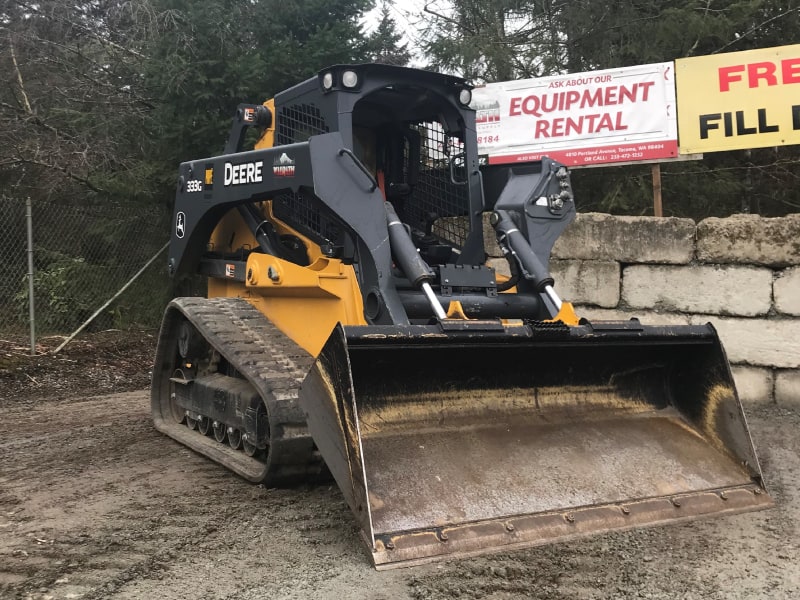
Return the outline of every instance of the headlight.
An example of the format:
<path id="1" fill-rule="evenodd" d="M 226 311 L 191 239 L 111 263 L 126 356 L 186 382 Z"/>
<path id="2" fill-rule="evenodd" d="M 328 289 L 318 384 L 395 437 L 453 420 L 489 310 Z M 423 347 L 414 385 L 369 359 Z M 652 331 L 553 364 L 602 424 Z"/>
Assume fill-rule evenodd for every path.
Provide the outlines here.
<path id="1" fill-rule="evenodd" d="M 325 91 L 329 91 L 332 89 L 334 81 L 333 74 L 330 72 L 328 72 L 323 75 L 322 80 L 322 86 Z"/>
<path id="2" fill-rule="evenodd" d="M 356 72 L 349 70 L 342 72 L 342 85 L 347 88 L 355 88 L 358 84 L 358 76 Z"/>
<path id="3" fill-rule="evenodd" d="M 464 88 L 459 92 L 458 99 L 461 104 L 467 106 L 471 103 L 472 95 L 471 90 Z"/>

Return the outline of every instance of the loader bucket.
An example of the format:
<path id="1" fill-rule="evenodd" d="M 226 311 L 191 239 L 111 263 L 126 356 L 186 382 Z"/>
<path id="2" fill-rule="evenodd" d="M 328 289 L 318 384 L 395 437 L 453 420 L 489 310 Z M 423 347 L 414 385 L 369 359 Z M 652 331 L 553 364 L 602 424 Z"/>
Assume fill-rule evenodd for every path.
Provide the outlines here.
<path id="1" fill-rule="evenodd" d="M 396 327 L 339 327 L 334 331 L 304 383 L 300 395 L 312 436 L 356 517 L 377 568 L 416 564 L 434 559 L 525 547 L 595 533 L 762 508 L 772 503 L 763 486 L 761 473 L 724 352 L 712 326 L 646 327 L 635 321 L 572 327 L 538 324 L 504 326 L 497 322 Z"/>

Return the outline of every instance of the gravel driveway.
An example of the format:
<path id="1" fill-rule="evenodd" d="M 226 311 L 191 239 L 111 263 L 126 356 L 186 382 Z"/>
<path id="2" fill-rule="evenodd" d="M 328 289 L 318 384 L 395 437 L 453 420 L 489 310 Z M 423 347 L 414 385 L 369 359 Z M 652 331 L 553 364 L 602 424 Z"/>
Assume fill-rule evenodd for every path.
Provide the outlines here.
<path id="1" fill-rule="evenodd" d="M 665 527 L 611 534 L 517 552 L 382 572 L 372 569 L 351 515 L 336 487 L 328 484 L 280 491 L 252 485 L 157 433 L 150 424 L 147 391 L 91 397 L 52 398 L 43 393 L 17 402 L 4 401 L 0 429 L 0 598 L 286 599 L 344 600 L 349 599 L 607 599 L 612 598 L 709 599 L 800 598 L 800 410 L 775 406 L 752 407 L 747 414 L 776 507 L 770 510 Z"/>

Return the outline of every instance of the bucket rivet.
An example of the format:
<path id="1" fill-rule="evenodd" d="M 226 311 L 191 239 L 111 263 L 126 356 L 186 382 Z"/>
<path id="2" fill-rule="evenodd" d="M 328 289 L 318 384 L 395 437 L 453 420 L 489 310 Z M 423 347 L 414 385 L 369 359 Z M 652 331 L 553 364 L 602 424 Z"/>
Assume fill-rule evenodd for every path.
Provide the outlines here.
<path id="1" fill-rule="evenodd" d="M 393 550 L 395 547 L 394 543 L 391 541 L 387 541 L 385 544 L 385 548 L 389 550 Z"/>
<path id="2" fill-rule="evenodd" d="M 509 532 L 513 532 L 515 529 L 514 525 L 512 523 L 508 523 L 505 525 L 505 529 Z"/>
<path id="3" fill-rule="evenodd" d="M 624 515 L 628 515 L 630 514 L 630 510 L 628 507 L 624 506 L 621 507 L 621 511 Z"/>
<path id="4" fill-rule="evenodd" d="M 445 532 L 443 531 L 439 533 L 439 539 L 442 541 L 447 541 L 448 539 L 448 534 Z"/>
<path id="5" fill-rule="evenodd" d="M 681 502 L 678 499 L 674 498 L 670 500 L 675 507 L 679 507 L 681 506 Z"/>
<path id="6" fill-rule="evenodd" d="M 722 500 L 728 500 L 728 496 L 726 492 L 725 491 L 721 491 L 719 495 Z"/>
<path id="7" fill-rule="evenodd" d="M 574 515 L 571 513 L 564 515 L 565 520 L 570 523 L 574 523 L 575 519 Z"/>
<path id="8" fill-rule="evenodd" d="M 753 491 L 753 492 L 755 495 L 759 495 L 763 493 L 762 492 L 761 488 L 755 488 Z"/>

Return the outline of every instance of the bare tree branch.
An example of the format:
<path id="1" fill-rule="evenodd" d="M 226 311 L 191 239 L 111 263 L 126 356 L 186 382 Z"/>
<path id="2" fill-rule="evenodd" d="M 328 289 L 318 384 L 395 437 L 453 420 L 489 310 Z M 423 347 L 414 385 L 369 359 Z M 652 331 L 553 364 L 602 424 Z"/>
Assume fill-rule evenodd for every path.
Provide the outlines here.
<path id="1" fill-rule="evenodd" d="M 68 168 L 64 166 L 30 158 L 19 157 L 4 164 L 29 164 L 59 171 L 69 178 L 84 185 L 89 189 L 99 194 L 108 194 L 107 190 L 98 187 L 85 177 L 76 174 Z"/>
<path id="2" fill-rule="evenodd" d="M 94 31 L 77 22 L 61 18 L 61 22 L 65 23 L 82 31 L 98 41 L 115 49 L 139 58 L 145 58 L 145 56 L 136 51 L 119 45 L 99 35 Z M 22 8 L 49 20 L 56 20 L 55 18 L 42 12 L 34 5 L 18 0 L 11 0 L 13 3 Z"/>
<path id="3" fill-rule="evenodd" d="M 793 13 L 800 11 L 800 8 L 794 8 L 770 18 L 756 25 L 750 29 L 711 53 L 714 54 L 721 52 L 731 46 L 743 40 L 748 36 L 754 33 L 766 25 L 785 17 Z"/>
<path id="4" fill-rule="evenodd" d="M 9 41 L 10 53 L 15 72 L 20 93 L 22 96 L 22 104 L 25 111 L 28 115 L 33 115 L 33 111 L 26 92 L 21 72 L 17 60 L 13 40 L 11 35 L 9 32 L 8 41 Z"/>

